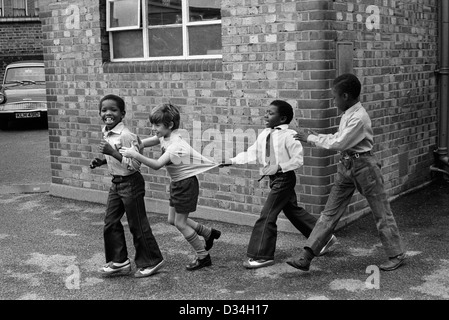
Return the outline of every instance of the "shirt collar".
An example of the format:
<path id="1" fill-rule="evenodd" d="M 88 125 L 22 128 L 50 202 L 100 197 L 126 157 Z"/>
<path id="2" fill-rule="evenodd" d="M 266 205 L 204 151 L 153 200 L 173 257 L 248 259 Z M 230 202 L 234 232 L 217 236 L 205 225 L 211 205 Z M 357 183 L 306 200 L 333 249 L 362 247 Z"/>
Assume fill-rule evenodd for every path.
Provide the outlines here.
<path id="1" fill-rule="evenodd" d="M 358 102 L 346 110 L 343 114 L 347 115 L 353 113 L 359 109 L 361 107 L 362 107 L 360 100 L 359 102 Z"/>
<path id="2" fill-rule="evenodd" d="M 289 125 L 288 124 L 284 124 L 282 125 L 276 126 L 272 129 L 273 128 L 266 128 L 267 131 L 278 130 L 283 130 L 288 129 Z"/>
<path id="3" fill-rule="evenodd" d="M 102 132 L 107 135 L 108 134 L 112 132 L 112 133 L 117 134 L 121 134 L 121 133 L 125 127 L 123 123 L 124 122 L 119 122 L 115 127 L 110 130 L 107 130 L 106 126 L 103 127 Z"/>

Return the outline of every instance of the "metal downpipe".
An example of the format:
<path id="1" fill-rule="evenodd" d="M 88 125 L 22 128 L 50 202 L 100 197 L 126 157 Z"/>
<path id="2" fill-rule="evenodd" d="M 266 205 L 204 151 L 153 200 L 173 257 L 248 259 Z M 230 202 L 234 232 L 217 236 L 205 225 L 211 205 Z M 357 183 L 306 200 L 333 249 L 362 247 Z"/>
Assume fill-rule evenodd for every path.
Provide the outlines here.
<path id="1" fill-rule="evenodd" d="M 449 171 L 441 169 L 449 167 L 449 161 L 448 150 L 449 140 L 448 136 L 449 128 L 449 101 L 448 97 L 449 93 L 449 0 L 440 0 L 440 21 L 439 25 L 440 43 L 439 57 L 440 61 L 440 69 L 435 71 L 439 77 L 439 126 L 438 149 L 435 150 L 437 163 L 433 166 L 431 166 L 431 171 L 439 172 L 449 175 Z"/>

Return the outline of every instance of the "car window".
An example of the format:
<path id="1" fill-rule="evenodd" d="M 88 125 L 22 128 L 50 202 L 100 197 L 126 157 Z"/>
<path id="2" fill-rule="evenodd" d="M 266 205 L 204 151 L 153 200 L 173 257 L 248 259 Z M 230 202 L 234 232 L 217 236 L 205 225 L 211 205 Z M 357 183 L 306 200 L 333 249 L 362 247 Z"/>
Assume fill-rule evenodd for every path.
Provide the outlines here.
<path id="1" fill-rule="evenodd" d="M 11 83 L 22 82 L 45 82 L 45 71 L 43 67 L 35 67 L 18 67 L 10 68 L 6 71 L 5 78 L 5 84 Z"/>

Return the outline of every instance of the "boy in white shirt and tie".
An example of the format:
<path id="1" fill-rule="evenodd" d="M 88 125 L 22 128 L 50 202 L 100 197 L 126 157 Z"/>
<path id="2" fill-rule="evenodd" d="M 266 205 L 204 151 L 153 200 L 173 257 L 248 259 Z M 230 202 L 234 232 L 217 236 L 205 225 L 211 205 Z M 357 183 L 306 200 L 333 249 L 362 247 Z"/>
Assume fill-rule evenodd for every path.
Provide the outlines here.
<path id="1" fill-rule="evenodd" d="M 262 131 L 253 145 L 243 152 L 225 162 L 222 166 L 237 164 L 244 164 L 257 161 L 264 166 L 261 170 L 262 177 L 269 176 L 271 189 L 260 215 L 253 228 L 247 251 L 248 259 L 243 262 L 244 266 L 249 269 L 261 268 L 274 264 L 274 257 L 277 235 L 277 228 L 276 221 L 281 210 L 289 220 L 305 237 L 309 236 L 315 225 L 317 219 L 297 204 L 297 198 L 295 190 L 296 176 L 294 170 L 303 165 L 303 149 L 301 143 L 294 138 L 296 131 L 288 128 L 293 116 L 293 107 L 285 101 L 275 100 L 268 107 L 265 116 L 266 129 Z M 335 237 L 331 236 L 325 247 L 321 250 L 320 255 L 324 254 L 335 241 Z"/>

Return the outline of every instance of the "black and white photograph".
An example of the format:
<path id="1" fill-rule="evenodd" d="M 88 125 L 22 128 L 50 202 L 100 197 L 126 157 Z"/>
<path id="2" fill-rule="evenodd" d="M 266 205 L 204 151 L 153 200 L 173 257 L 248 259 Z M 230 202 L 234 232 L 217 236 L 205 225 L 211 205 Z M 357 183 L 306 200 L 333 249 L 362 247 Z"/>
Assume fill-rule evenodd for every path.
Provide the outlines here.
<path id="1" fill-rule="evenodd" d="M 139 301 L 138 306 L 174 318 L 250 318 L 273 319 L 282 314 L 316 311 L 318 301 L 448 301 L 449 292 L 449 0 L 0 0 L 0 296 L 1 304 L 21 311 L 22 301 Z M 126 304 L 112 316 L 136 307 Z"/>

